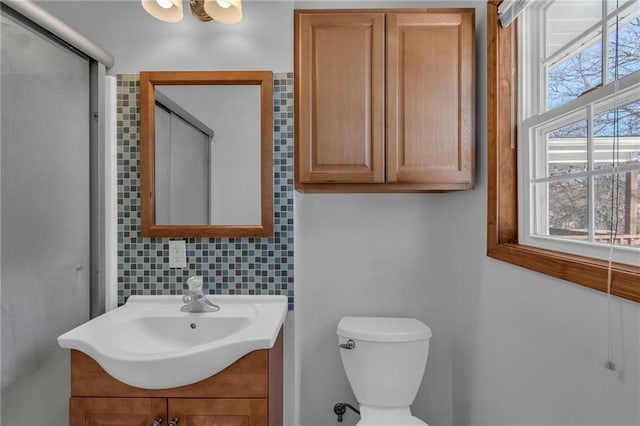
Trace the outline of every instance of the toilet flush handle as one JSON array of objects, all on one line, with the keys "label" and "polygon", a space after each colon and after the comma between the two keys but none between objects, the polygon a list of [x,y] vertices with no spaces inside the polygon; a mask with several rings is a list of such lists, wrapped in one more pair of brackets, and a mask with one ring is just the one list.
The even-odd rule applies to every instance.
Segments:
[{"label": "toilet flush handle", "polygon": [[355,341],[352,340],[352,339],[348,339],[346,343],[340,344],[339,345],[340,348],[347,349],[354,349],[356,346]]}]

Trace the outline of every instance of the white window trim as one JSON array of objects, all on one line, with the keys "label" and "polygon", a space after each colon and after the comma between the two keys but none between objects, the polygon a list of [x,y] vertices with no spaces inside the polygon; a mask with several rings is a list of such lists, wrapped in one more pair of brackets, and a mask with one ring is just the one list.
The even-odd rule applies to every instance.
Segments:
[{"label": "white window trim", "polygon": [[[537,219],[533,211],[535,192],[533,186],[534,171],[537,163],[532,142],[535,136],[551,128],[559,128],[563,126],[610,109],[614,105],[623,105],[632,100],[640,100],[640,73],[629,74],[615,82],[605,84],[567,103],[548,111],[546,99],[546,68],[580,50],[585,45],[561,48],[549,58],[545,58],[543,34],[545,30],[544,13],[539,13],[549,6],[550,2],[546,2],[542,7],[525,12],[520,20],[526,24],[519,27],[520,46],[526,47],[518,49],[519,74],[518,137],[522,147],[518,151],[518,187],[519,243],[552,250],[598,258],[607,259],[611,253],[614,261],[640,266],[640,249],[631,247],[615,246],[611,249],[610,245],[585,241],[572,241],[558,237],[534,234]],[[622,13],[638,2],[630,1],[608,15],[598,24],[586,30],[569,44],[582,41],[599,26],[604,29],[608,22],[618,13]],[[593,185],[589,185],[588,204],[589,208],[590,238],[593,238],[594,197]],[[607,83],[607,44],[603,44],[603,82]],[[592,147],[588,146],[588,164],[593,164]],[[591,176],[602,174],[595,171],[588,171],[579,175]],[[623,165],[612,170],[622,172],[630,168]],[[588,145],[592,143],[591,129],[589,129]],[[603,43],[607,42],[607,33],[603,32]],[[528,57],[538,58],[538,61],[524,60]],[[524,87],[527,80],[533,83],[530,87]],[[552,179],[537,179],[538,182],[556,180]],[[632,168],[637,170],[638,166]]]}]

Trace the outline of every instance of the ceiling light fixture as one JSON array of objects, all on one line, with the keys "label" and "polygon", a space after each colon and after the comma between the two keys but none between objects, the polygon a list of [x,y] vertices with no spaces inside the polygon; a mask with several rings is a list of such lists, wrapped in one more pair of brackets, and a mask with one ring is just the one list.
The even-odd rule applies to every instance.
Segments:
[{"label": "ceiling light fixture", "polygon": [[206,12],[216,20],[225,23],[231,24],[239,22],[242,18],[242,7],[241,0],[205,0],[204,8]]},{"label": "ceiling light fixture", "polygon": [[[230,24],[240,22],[242,18],[242,5],[241,0],[189,0],[189,4],[192,15],[204,23],[213,20]],[[183,18],[183,11],[182,0],[141,0],[142,6],[148,13],[157,19],[167,22],[180,22]]]}]

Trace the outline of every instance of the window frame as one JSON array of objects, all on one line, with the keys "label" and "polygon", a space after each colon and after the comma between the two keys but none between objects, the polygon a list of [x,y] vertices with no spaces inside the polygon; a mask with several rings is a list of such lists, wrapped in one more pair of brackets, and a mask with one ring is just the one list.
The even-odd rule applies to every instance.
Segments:
[{"label": "window frame", "polygon": [[[517,31],[517,22],[505,28],[501,28],[498,17],[498,6],[502,0],[487,0],[487,86],[488,130],[487,153],[488,157],[487,228],[487,256],[550,276],[561,279],[603,292],[607,292],[608,261],[595,258],[535,247],[518,242],[518,202],[517,125],[512,125],[513,101],[512,92],[517,86],[517,73],[511,71],[517,67],[517,54],[512,56],[513,31]],[[640,302],[640,267],[614,261],[611,276],[611,294],[629,300]]]}]

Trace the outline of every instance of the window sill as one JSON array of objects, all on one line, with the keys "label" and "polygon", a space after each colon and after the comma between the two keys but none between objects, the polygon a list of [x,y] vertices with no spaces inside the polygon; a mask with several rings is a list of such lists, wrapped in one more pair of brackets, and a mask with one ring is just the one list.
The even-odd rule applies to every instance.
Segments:
[{"label": "window sill", "polygon": [[[530,246],[510,243],[502,243],[487,250],[487,256],[541,273],[588,287],[599,291],[606,292],[607,288],[608,262],[604,260],[586,257],[548,250]],[[612,285],[611,294],[640,303],[640,268],[625,264],[614,263],[612,269]]]}]

